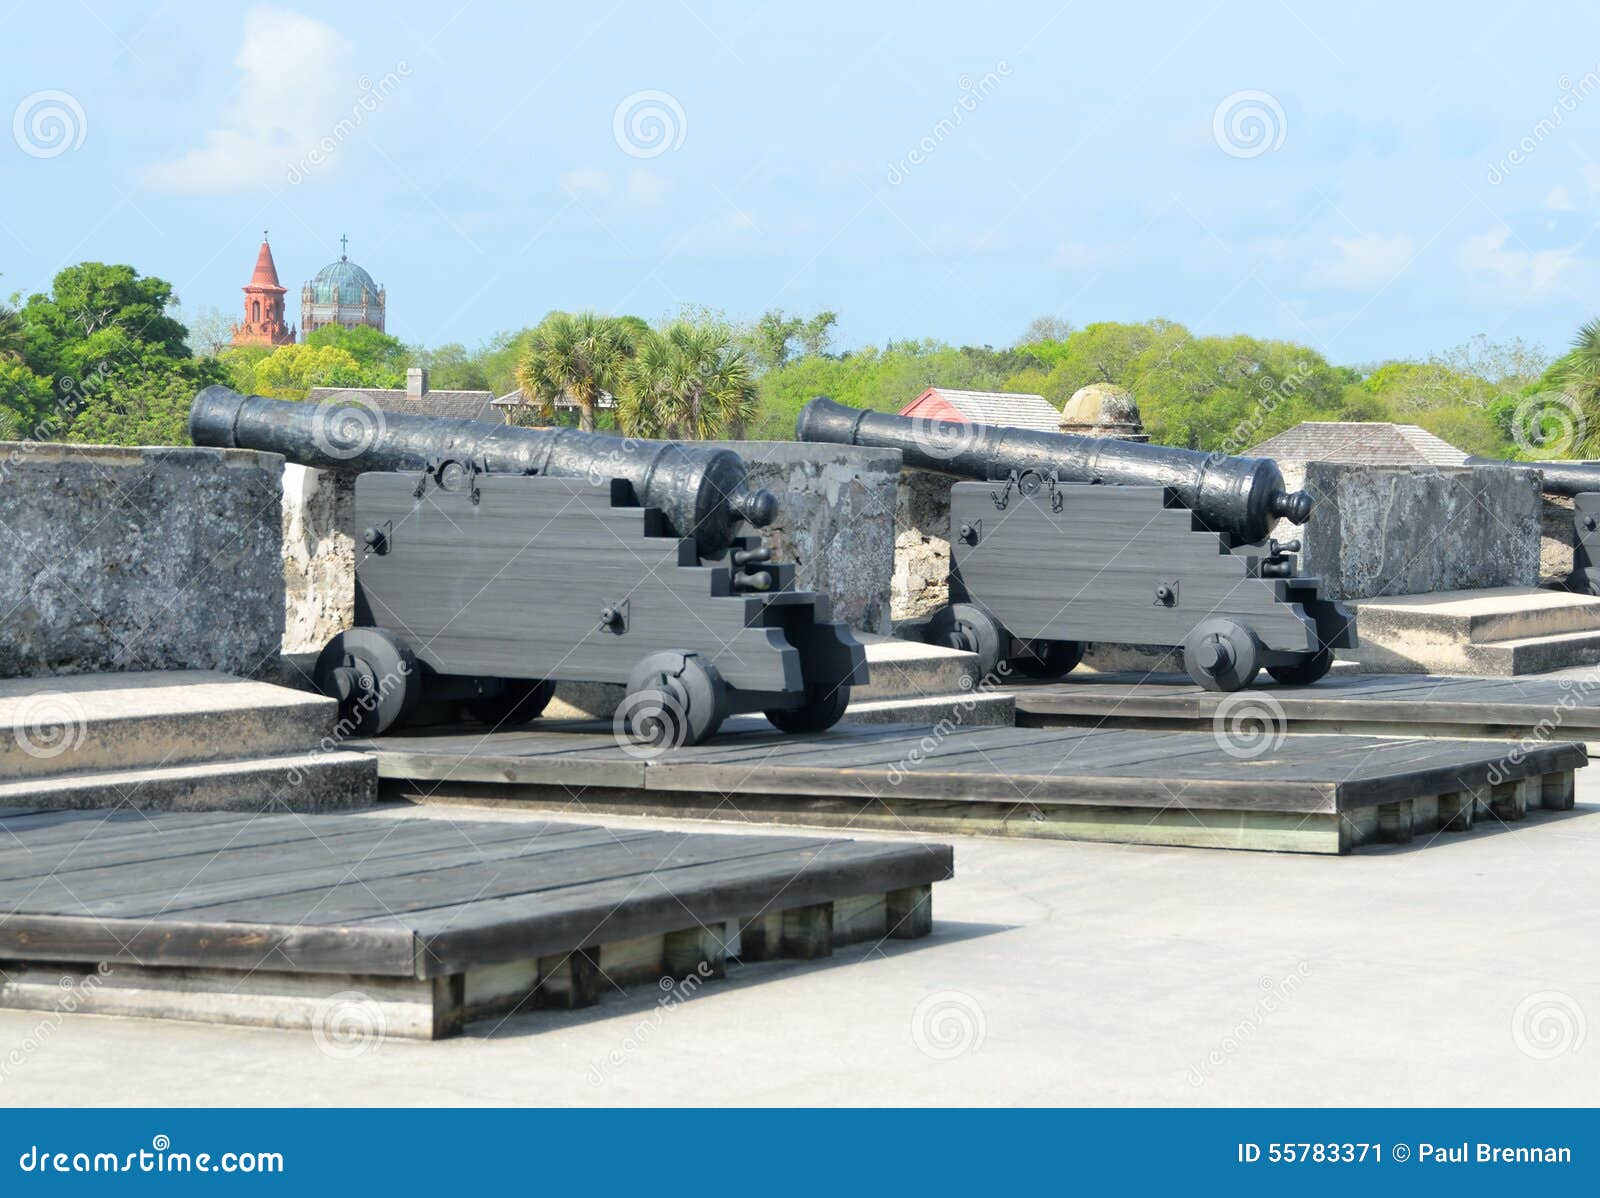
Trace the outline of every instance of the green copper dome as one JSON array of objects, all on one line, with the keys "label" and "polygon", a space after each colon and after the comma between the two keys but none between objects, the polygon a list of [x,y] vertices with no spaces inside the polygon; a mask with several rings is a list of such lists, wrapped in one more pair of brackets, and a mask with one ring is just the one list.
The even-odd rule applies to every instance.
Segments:
[{"label": "green copper dome", "polygon": [[328,264],[317,273],[311,284],[314,303],[358,305],[362,302],[364,288],[370,302],[376,302],[380,289],[366,270],[342,256],[338,261]]}]

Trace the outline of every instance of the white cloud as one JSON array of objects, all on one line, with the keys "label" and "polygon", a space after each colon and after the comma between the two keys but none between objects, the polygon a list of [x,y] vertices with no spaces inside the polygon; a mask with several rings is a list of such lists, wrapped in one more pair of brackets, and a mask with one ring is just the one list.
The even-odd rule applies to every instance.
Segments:
[{"label": "white cloud", "polygon": [[649,168],[640,166],[633,169],[628,177],[628,202],[633,208],[648,209],[660,207],[671,188],[671,182]]},{"label": "white cloud", "polygon": [[610,204],[614,197],[627,208],[642,211],[661,207],[672,188],[671,182],[648,167],[636,167],[623,179],[607,171],[591,167],[579,167],[561,174],[557,181],[561,189],[577,200],[597,205]]},{"label": "white cloud", "polygon": [[1390,236],[1371,234],[1350,238],[1333,238],[1332,243],[1336,252],[1334,257],[1315,263],[1310,270],[1310,281],[1315,285],[1360,290],[1382,287],[1391,283],[1404,271],[1416,252],[1415,241],[1409,236],[1403,233]]},{"label": "white cloud", "polygon": [[1545,207],[1550,210],[1566,212],[1575,211],[1577,206],[1569,190],[1564,186],[1558,185],[1549,192],[1544,201]]},{"label": "white cloud", "polygon": [[1582,167],[1580,173],[1590,191],[1600,191],[1600,165],[1587,165]]},{"label": "white cloud", "polygon": [[603,200],[609,197],[613,189],[613,180],[607,172],[594,168],[584,167],[565,172],[557,180],[562,189],[578,199]]},{"label": "white cloud", "polygon": [[309,16],[258,6],[246,14],[243,41],[234,64],[244,73],[238,95],[226,106],[216,127],[206,134],[204,145],[174,160],[148,167],[143,178],[154,186],[178,192],[212,194],[290,181],[295,171],[335,129],[356,99],[355,80],[343,68],[348,44],[332,27]]},{"label": "white cloud", "polygon": [[1460,266],[1474,283],[1492,288],[1499,298],[1515,301],[1543,298],[1556,288],[1576,261],[1576,246],[1569,246],[1537,251],[1510,246],[1511,228],[1503,226],[1466,239],[1457,255]]}]

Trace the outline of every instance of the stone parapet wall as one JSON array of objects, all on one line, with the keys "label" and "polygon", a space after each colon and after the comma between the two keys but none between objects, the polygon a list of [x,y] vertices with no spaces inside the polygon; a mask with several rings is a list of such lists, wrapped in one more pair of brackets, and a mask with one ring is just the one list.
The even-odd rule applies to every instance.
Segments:
[{"label": "stone parapet wall", "polygon": [[284,628],[280,519],[282,457],[248,451],[201,448],[136,448],[0,442],[0,641],[0,677],[159,669],[214,669],[251,677],[274,677]]},{"label": "stone parapet wall", "polygon": [[1303,540],[1302,572],[1322,579],[1324,596],[1341,599],[1540,584],[1543,504],[1537,471],[1502,467],[1368,466],[1315,461],[1283,472],[1291,488],[1302,486],[1316,499],[1311,521],[1301,529],[1281,522],[1273,535]]},{"label": "stone parapet wall", "polygon": [[896,487],[902,461],[899,451],[815,443],[726,441],[709,443],[733,450],[742,456],[753,484],[773,491],[780,501],[778,522],[761,531],[773,548],[773,559],[797,564],[797,586],[831,595],[835,617],[866,633],[889,633],[891,620],[891,575],[894,567],[896,527]]}]

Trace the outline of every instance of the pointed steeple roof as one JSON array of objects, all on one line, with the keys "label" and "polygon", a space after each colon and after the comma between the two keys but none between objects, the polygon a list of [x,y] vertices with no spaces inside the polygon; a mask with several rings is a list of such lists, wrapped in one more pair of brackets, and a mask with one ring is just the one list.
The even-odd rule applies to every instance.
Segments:
[{"label": "pointed steeple roof", "polygon": [[249,289],[273,290],[281,292],[286,290],[280,283],[265,230]]}]

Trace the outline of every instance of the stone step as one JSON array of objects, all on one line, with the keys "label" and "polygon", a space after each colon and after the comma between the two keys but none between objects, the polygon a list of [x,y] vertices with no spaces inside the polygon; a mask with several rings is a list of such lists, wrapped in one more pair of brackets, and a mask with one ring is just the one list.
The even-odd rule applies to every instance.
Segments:
[{"label": "stone step", "polygon": [[916,696],[850,703],[842,722],[856,724],[883,724],[898,723],[934,725],[947,721],[960,726],[1012,726],[1015,722],[1014,696],[1009,693],[968,692],[960,694]]},{"label": "stone step", "polygon": [[1600,630],[1600,598],[1538,588],[1511,587],[1374,598],[1357,602],[1359,635],[1388,642],[1401,637],[1423,638],[1430,642],[1475,645]]},{"label": "stone step", "polygon": [[212,671],[155,671],[0,680],[0,779],[37,778],[208,761],[299,752],[317,747],[334,730],[336,703],[329,698]]},{"label": "stone step", "polygon": [[314,813],[372,806],[377,796],[377,759],[356,752],[315,751],[244,759],[199,762],[150,768],[107,770],[26,779],[0,784],[0,808],[30,810],[87,808],[192,811],[232,810]]},{"label": "stone step", "polygon": [[857,637],[865,647],[870,679],[868,686],[853,688],[851,705],[905,697],[960,694],[970,691],[979,681],[976,654],[949,647],[887,637],[858,633]]},{"label": "stone step", "polygon": [[1600,664],[1600,630],[1497,641],[1486,644],[1469,644],[1463,648],[1469,673],[1504,677],[1540,673],[1572,667]]}]

